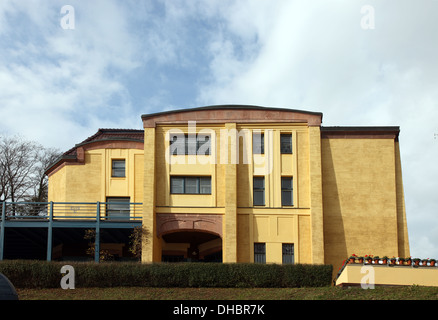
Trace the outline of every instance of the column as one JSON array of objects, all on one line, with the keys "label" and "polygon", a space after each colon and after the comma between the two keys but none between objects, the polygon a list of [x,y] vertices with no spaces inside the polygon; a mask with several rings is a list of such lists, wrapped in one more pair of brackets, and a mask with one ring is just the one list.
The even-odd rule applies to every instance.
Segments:
[{"label": "column", "polygon": [[324,250],[323,217],[322,186],[321,146],[320,126],[311,126],[309,129],[309,155],[310,195],[311,239],[311,255],[313,264],[324,264]]}]

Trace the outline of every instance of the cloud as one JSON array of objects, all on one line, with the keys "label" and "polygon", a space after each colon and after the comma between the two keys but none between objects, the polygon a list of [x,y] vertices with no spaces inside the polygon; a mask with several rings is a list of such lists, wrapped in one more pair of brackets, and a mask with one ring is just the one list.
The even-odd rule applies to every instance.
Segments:
[{"label": "cloud", "polygon": [[[437,23],[434,16],[438,8],[438,1],[426,1],[420,5],[411,1],[360,2],[320,1],[291,1],[287,2],[275,2],[278,6],[275,16],[260,10],[257,21],[263,21],[264,28],[251,27],[256,35],[247,36],[251,32],[241,32],[237,29],[227,28],[227,32],[234,32],[237,38],[230,36],[217,39],[210,48],[212,54],[210,82],[205,84],[198,98],[201,104],[242,103],[320,111],[324,113],[324,125],[397,125],[401,127],[400,141],[411,248],[413,254],[426,254],[438,256],[438,250],[436,232],[438,204],[434,199],[438,185],[437,178],[438,140],[433,140],[433,134],[438,132],[438,127],[435,120],[438,116],[438,80],[436,76],[438,69]],[[374,8],[375,29],[364,30],[361,26],[361,21],[364,15],[361,11],[362,6],[371,4]],[[258,48],[255,56],[241,56],[236,48],[244,42],[250,49],[253,45],[248,38],[257,39]],[[246,21],[247,12],[240,10],[228,16],[230,26],[238,26],[240,21]]]},{"label": "cloud", "polygon": [[[62,0],[34,1],[2,0],[0,4],[0,133],[20,133],[47,146],[67,149],[91,135],[100,127],[141,128],[140,114],[180,108],[216,104],[252,104],[324,112],[324,125],[399,125],[405,195],[412,253],[430,251],[438,257],[437,236],[422,236],[436,232],[438,205],[434,200],[437,187],[438,168],[435,164],[438,157],[438,139],[433,138],[438,129],[435,119],[438,115],[438,69],[437,22],[435,17],[438,7],[437,0],[426,0],[419,4],[408,0],[360,1],[249,0],[125,1],[98,0],[85,2],[77,0],[69,1],[75,9],[75,30],[65,30],[60,27]],[[364,15],[360,8],[370,4],[374,9],[375,29],[365,30],[360,26]]]}]

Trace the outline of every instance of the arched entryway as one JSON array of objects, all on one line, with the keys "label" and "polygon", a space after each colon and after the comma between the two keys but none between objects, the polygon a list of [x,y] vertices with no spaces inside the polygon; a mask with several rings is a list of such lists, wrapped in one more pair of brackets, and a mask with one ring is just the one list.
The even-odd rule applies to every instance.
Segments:
[{"label": "arched entryway", "polygon": [[157,217],[157,236],[161,239],[162,257],[161,261],[168,262],[178,262],[187,261],[194,262],[198,261],[207,262],[222,262],[222,217],[218,215],[186,214],[159,214]]}]

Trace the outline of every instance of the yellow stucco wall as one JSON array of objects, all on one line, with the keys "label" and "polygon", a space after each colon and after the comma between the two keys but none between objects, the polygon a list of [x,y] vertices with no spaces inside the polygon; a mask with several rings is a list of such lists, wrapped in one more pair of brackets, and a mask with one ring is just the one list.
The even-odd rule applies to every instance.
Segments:
[{"label": "yellow stucco wall", "polygon": [[[107,197],[129,197],[131,202],[143,202],[143,150],[131,149],[97,149],[93,150],[85,151],[84,159],[84,163],[66,164],[49,176],[49,183],[48,200],[56,202],[106,202]],[[125,177],[116,178],[111,176],[112,159],[125,159]],[[68,215],[73,212],[63,212]],[[81,215],[86,214],[81,211]]]},{"label": "yellow stucco wall", "polygon": [[408,285],[431,286],[438,286],[438,267],[419,267],[417,268],[405,266],[390,266],[386,265],[372,266],[357,264],[348,264],[336,281],[336,285],[361,285],[368,286],[373,284],[376,285]]},{"label": "yellow stucco wall", "polygon": [[[409,251],[401,181],[401,173],[398,155],[398,144],[392,139],[321,139],[322,153],[324,232],[325,263],[333,265],[335,271],[342,265],[342,261],[352,254],[363,255],[371,254],[378,256],[409,256]],[[399,230],[404,234],[401,238]]]},{"label": "yellow stucco wall", "polygon": [[[175,131],[186,133],[193,129],[185,125],[159,125],[155,128],[146,128],[145,135],[145,159],[152,157],[151,146],[155,145],[155,163],[152,168],[152,161],[145,165],[145,180],[144,194],[156,194],[156,203],[155,210],[150,206],[144,207],[148,228],[153,228],[151,217],[156,220],[156,214],[175,213],[221,214],[223,226],[222,245],[224,262],[254,262],[254,242],[266,242],[266,262],[271,263],[282,263],[282,243],[293,243],[295,247],[295,262],[312,262],[310,211],[309,155],[309,131],[307,125],[298,123],[293,125],[277,124],[246,124],[228,123],[224,124],[207,125],[197,124],[196,131],[211,129],[218,147],[224,142],[221,130],[227,130],[228,148],[228,161],[224,164],[219,151],[204,159],[206,164],[193,156],[173,156],[166,160],[166,151],[169,146],[169,134]],[[211,176],[211,195],[170,194],[170,177],[175,175],[190,176]],[[293,177],[293,193],[294,205],[290,207],[281,207],[281,176]],[[265,206],[253,207],[253,179],[255,175],[265,177]],[[252,134],[255,129],[265,133],[265,155],[252,155]],[[280,154],[280,133],[292,133],[293,154]],[[240,155],[237,164],[232,163],[232,155],[231,140],[240,136],[239,145]],[[158,247],[155,243],[159,243],[171,251],[171,246],[154,236],[152,242],[147,245],[144,252],[156,252]],[[149,253],[143,261],[160,261],[160,256]],[[250,161],[244,161],[244,140],[249,148]],[[268,160],[267,153],[272,150],[273,157]],[[151,201],[148,196],[145,202]]]}]

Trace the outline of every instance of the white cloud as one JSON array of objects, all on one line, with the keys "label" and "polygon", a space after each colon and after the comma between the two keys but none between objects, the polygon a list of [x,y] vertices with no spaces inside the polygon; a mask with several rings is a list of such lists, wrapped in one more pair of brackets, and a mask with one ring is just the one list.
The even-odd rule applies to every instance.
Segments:
[{"label": "white cloud", "polygon": [[[67,149],[95,132],[100,127],[141,127],[140,114],[184,107],[215,104],[250,104],[320,111],[324,113],[324,125],[399,125],[401,129],[400,141],[412,255],[432,251],[429,255],[438,257],[437,237],[427,235],[436,232],[438,205],[434,198],[437,185],[438,140],[432,139],[438,130],[435,119],[438,115],[438,69],[437,20],[438,0],[424,0],[419,4],[408,0],[368,1],[274,0],[204,1],[200,0],[124,1],[70,1],[75,9],[75,30],[63,30],[60,26],[62,0],[36,1],[2,0],[0,4],[0,132],[21,133],[46,145]],[[360,26],[362,5],[372,5],[375,10],[375,30],[363,30]]]}]

